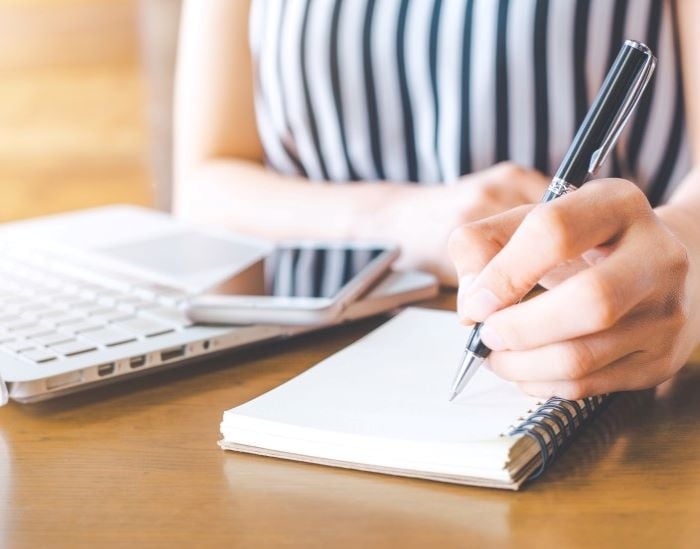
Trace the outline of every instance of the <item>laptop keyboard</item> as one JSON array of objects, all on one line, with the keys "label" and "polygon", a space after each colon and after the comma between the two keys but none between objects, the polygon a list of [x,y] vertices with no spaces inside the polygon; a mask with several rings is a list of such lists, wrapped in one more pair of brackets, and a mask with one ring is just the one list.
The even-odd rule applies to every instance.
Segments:
[{"label": "laptop keyboard", "polygon": [[75,356],[187,329],[192,324],[178,307],[188,295],[183,291],[130,276],[115,273],[93,266],[82,265],[61,255],[45,251],[37,252],[0,243],[0,351],[12,354],[32,363],[49,363],[63,358]]}]

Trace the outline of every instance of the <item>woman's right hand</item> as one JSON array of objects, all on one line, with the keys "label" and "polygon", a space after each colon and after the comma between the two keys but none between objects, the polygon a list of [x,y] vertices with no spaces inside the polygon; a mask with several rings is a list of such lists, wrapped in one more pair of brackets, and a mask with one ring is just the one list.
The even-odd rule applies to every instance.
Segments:
[{"label": "woman's right hand", "polygon": [[396,266],[404,268],[417,268],[435,273],[443,284],[457,286],[456,272],[447,252],[447,242],[452,231],[463,224],[497,214],[523,204],[539,202],[550,180],[537,171],[522,168],[512,163],[500,163],[486,170],[465,176],[448,185],[415,187],[403,185],[395,188],[392,203],[378,213],[380,229],[373,229],[374,235],[381,234],[399,242],[403,252]]}]

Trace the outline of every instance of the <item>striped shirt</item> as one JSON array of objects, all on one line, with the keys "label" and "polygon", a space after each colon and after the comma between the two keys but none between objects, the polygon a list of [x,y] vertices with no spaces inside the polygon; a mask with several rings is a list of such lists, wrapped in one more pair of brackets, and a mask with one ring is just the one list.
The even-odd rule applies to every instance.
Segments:
[{"label": "striped shirt", "polygon": [[250,41],[256,69],[256,118],[268,165],[279,173],[301,175],[319,181],[385,180],[431,184],[446,182],[506,160],[553,175],[624,39],[645,42],[659,58],[655,76],[610,159],[597,176],[626,177],[642,187],[653,204],[662,202],[691,167],[686,133],[675,0],[251,0]]}]

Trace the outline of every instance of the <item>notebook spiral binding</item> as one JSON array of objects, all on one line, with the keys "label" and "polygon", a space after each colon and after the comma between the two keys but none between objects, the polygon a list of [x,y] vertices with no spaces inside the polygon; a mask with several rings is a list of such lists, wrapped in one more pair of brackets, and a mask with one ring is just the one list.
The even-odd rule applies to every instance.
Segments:
[{"label": "notebook spiral binding", "polygon": [[550,398],[509,433],[510,436],[521,434],[529,437],[536,441],[540,449],[542,463],[538,469],[531,474],[528,480],[533,480],[541,476],[560,451],[571,441],[584,425],[600,412],[611,400],[611,395],[603,395],[574,401],[556,397]]}]

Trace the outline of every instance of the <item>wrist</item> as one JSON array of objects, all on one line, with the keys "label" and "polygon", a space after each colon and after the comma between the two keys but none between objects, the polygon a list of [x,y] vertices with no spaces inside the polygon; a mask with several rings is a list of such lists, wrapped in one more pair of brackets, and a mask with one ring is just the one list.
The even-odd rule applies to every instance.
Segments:
[{"label": "wrist", "polygon": [[374,183],[365,182],[343,185],[313,185],[314,190],[321,192],[326,199],[322,206],[333,213],[328,220],[330,226],[326,229],[332,238],[346,241],[363,240],[387,240],[386,221],[383,214],[387,204],[392,204],[394,192],[390,185],[383,183]]},{"label": "wrist", "polygon": [[669,204],[655,208],[655,212],[658,217],[677,239],[685,246],[688,251],[690,261],[700,258],[700,220],[696,214],[689,211],[681,205]]},{"label": "wrist", "polygon": [[393,184],[386,183],[372,187],[375,191],[369,201],[366,197],[358,203],[359,212],[356,219],[361,219],[361,223],[355,223],[357,237],[364,239],[375,239],[391,241],[401,244],[401,235],[405,233],[407,227],[411,225],[411,219],[415,220],[418,205],[417,196],[427,189],[411,185]]},{"label": "wrist", "polygon": [[[680,204],[667,204],[654,209],[657,216],[666,227],[684,246],[688,255],[689,268],[687,276],[686,289],[689,306],[689,320],[693,328],[693,334],[700,334],[700,221],[696,215]],[[700,338],[696,338],[696,343],[700,343]]]}]

